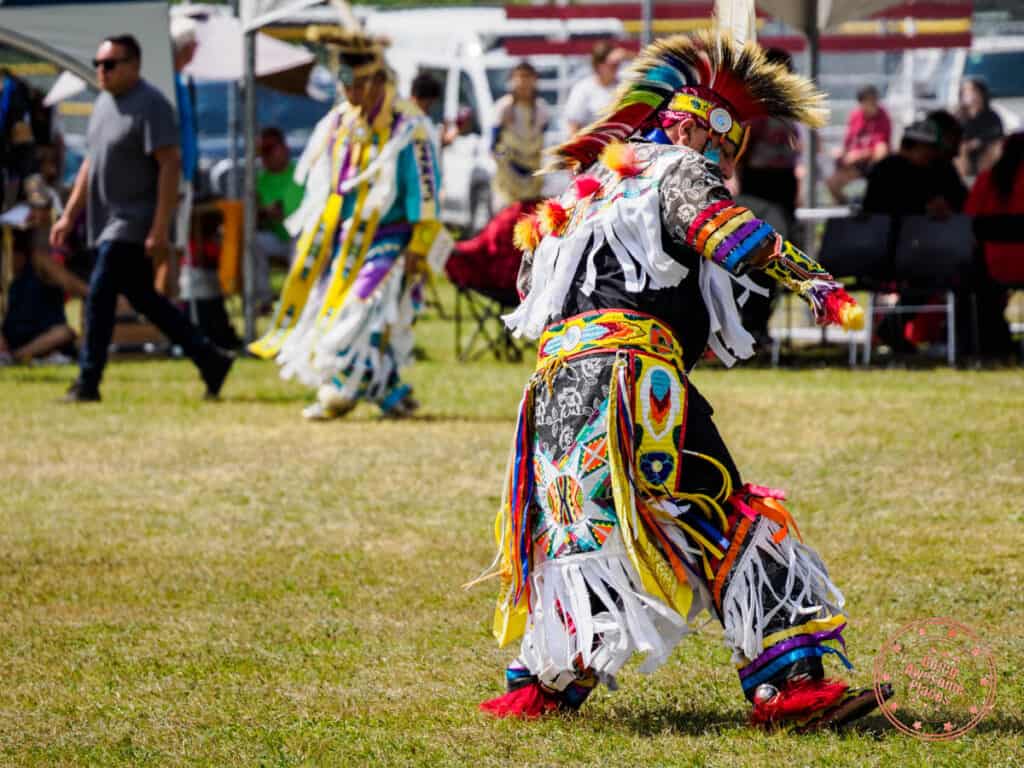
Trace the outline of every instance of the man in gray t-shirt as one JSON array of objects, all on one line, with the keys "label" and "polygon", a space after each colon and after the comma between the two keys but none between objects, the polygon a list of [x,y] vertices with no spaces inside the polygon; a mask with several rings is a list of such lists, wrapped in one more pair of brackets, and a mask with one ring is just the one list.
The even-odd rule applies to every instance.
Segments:
[{"label": "man in gray t-shirt", "polygon": [[154,229],[154,219],[157,209],[161,161],[181,163],[173,151],[178,145],[179,139],[175,113],[163,94],[141,78],[133,88],[117,96],[105,91],[96,98],[87,134],[89,171],[87,226],[90,247],[109,240],[143,244]]},{"label": "man in gray t-shirt", "polygon": [[208,397],[216,397],[234,360],[210,343],[169,301],[154,290],[153,261],[167,256],[170,223],[177,197],[180,166],[179,136],[173,109],[167,99],[140,76],[141,51],[134,37],[124,35],[104,39],[94,61],[101,90],[88,127],[88,150],[64,212],[51,231],[51,243],[56,247],[63,245],[82,209],[86,209],[88,240],[97,253],[86,306],[86,334],[80,358],[80,375],[64,399],[69,402],[96,401],[113,331],[117,294],[123,294],[137,311],[149,318],[171,341],[181,346],[199,369],[206,384]]}]

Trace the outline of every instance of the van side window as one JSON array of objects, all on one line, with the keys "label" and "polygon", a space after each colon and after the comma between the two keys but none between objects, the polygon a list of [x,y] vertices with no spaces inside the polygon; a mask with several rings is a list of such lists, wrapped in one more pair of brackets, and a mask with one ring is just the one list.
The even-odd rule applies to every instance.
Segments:
[{"label": "van side window", "polygon": [[461,71],[459,77],[458,105],[460,118],[464,111],[468,113],[466,133],[480,134],[481,130],[478,111],[478,103],[471,78],[468,73]]}]

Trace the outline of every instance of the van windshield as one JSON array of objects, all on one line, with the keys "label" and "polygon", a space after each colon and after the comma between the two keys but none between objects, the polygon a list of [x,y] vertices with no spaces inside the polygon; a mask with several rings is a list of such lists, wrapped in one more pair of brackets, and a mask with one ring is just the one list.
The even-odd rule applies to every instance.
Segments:
[{"label": "van windshield", "polygon": [[1024,97],[1024,51],[1009,51],[1007,52],[975,53],[969,54],[965,63],[964,76],[983,80],[988,87],[993,98],[1015,98]]},{"label": "van windshield", "polygon": [[[554,108],[558,102],[558,95],[556,85],[558,74],[557,68],[553,66],[542,66],[537,68],[538,76],[538,96]],[[507,93],[508,80],[512,67],[513,66],[490,67],[486,69],[488,82],[493,101],[497,100]]]}]

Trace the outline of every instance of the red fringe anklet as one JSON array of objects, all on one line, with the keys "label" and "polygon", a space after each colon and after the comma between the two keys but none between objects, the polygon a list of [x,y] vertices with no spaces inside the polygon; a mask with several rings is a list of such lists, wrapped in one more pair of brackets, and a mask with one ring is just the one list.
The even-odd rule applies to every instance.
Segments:
[{"label": "red fringe anklet", "polygon": [[534,682],[519,688],[494,699],[483,702],[479,705],[480,710],[488,713],[497,717],[516,717],[528,719],[536,718],[558,709],[559,703],[556,697],[542,688],[539,683]]}]

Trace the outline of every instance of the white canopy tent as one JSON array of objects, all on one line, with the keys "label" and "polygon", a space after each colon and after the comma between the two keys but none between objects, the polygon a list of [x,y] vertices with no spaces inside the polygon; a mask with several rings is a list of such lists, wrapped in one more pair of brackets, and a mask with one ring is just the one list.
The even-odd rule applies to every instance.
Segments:
[{"label": "white canopy tent", "polygon": [[[197,48],[195,56],[184,72],[198,82],[240,82],[244,76],[244,48],[242,26],[236,18],[226,16],[210,18],[197,24]],[[315,57],[304,48],[279,41],[267,35],[259,34],[256,43],[257,55],[256,72],[257,80],[272,87],[279,83],[290,92],[305,93],[310,70],[315,65]],[[46,96],[45,105],[50,106],[76,95],[87,88],[88,83],[78,75],[65,69],[57,79]]]},{"label": "white canopy tent", "polygon": [[[220,82],[241,81],[245,75],[244,31],[240,20],[231,16],[213,16],[197,24],[197,50],[193,59],[184,71],[198,82]],[[308,73],[316,61],[314,55],[304,48],[286,43],[264,34],[257,34],[255,76],[259,80],[293,70],[301,69]]]},{"label": "white canopy tent", "polygon": [[138,40],[143,52],[143,76],[175,103],[171,46],[168,31],[168,3],[149,0],[116,0],[112,2],[89,2],[82,0],[0,0],[0,43],[53,63],[93,86],[97,83],[91,62],[102,39],[113,34],[131,34]]}]

